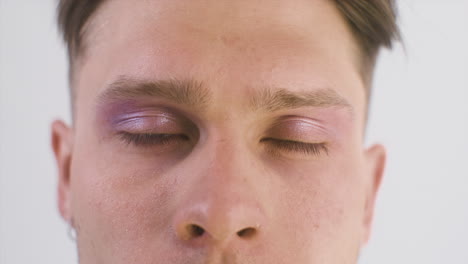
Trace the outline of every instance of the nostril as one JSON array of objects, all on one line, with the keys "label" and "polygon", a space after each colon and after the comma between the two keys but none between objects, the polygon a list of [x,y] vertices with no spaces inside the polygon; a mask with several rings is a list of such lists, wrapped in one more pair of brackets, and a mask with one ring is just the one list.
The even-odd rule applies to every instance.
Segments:
[{"label": "nostril", "polygon": [[186,227],[186,228],[189,238],[195,238],[199,237],[203,235],[205,231],[202,227],[199,226],[194,224],[191,224]]},{"label": "nostril", "polygon": [[237,235],[242,238],[246,238],[247,239],[252,237],[256,234],[257,230],[254,228],[249,227],[241,230],[237,232]]}]

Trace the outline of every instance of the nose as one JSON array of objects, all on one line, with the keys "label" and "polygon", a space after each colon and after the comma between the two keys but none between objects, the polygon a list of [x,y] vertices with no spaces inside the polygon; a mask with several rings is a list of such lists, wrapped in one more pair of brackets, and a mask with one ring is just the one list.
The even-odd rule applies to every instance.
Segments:
[{"label": "nose", "polygon": [[260,236],[260,232],[262,228],[262,216],[260,211],[257,211],[253,208],[246,208],[246,204],[240,201],[236,204],[231,203],[231,207],[227,204],[219,205],[220,201],[213,200],[210,202],[203,202],[195,203],[192,208],[188,208],[180,214],[176,222],[176,231],[178,239],[189,244],[197,243],[206,245],[212,243],[216,243],[223,244],[234,241],[247,241],[256,239]]},{"label": "nose", "polygon": [[[257,173],[256,166],[244,155],[236,155],[235,151],[227,152],[225,151],[215,155],[210,159],[199,160],[195,163],[200,169],[193,172],[183,179],[184,185],[180,193],[185,193],[184,198],[179,201],[174,222],[174,227],[178,239],[188,244],[207,245],[211,243],[246,243],[259,240],[266,229],[266,219],[265,196],[266,184],[262,184],[262,176]],[[191,169],[196,165],[192,164]]]}]

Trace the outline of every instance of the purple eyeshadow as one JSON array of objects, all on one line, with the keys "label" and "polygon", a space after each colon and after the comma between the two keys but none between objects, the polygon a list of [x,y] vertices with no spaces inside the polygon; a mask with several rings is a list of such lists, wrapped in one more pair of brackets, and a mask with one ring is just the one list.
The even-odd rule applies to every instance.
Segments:
[{"label": "purple eyeshadow", "polygon": [[167,108],[158,106],[149,106],[133,101],[120,101],[116,102],[112,102],[98,106],[98,124],[114,131],[141,132],[164,133],[182,133],[184,126],[184,118]]}]

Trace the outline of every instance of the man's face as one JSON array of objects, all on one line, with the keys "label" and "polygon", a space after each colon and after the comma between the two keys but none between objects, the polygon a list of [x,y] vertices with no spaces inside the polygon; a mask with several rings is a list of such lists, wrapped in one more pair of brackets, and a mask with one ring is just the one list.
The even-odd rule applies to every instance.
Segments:
[{"label": "man's face", "polygon": [[74,78],[75,100],[75,122],[72,129],[58,121],[53,124],[53,143],[60,171],[59,204],[62,216],[76,228],[80,262],[84,264],[99,263],[311,263],[316,264],[355,263],[361,246],[367,240],[375,195],[381,177],[384,157],[381,146],[364,150],[362,145],[366,103],[365,89],[360,73],[358,48],[345,22],[331,1],[308,0],[280,1],[245,0],[235,1],[195,0],[128,1],[112,0],[100,7],[85,31],[85,51],[77,62]]}]

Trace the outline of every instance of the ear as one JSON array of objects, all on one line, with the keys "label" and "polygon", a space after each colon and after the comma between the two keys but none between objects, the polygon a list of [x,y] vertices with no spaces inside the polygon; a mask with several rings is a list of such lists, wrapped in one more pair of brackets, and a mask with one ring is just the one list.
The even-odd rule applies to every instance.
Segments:
[{"label": "ear", "polygon": [[369,148],[365,150],[365,159],[366,165],[367,183],[366,196],[364,216],[363,223],[364,227],[363,244],[367,243],[370,237],[372,221],[373,219],[375,203],[377,195],[383,176],[386,158],[386,153],[385,148],[381,145],[374,145]]},{"label": "ear", "polygon": [[73,130],[62,121],[57,121],[52,122],[51,129],[51,141],[56,160],[58,171],[58,202],[59,212],[66,222],[71,222],[70,193],[70,171],[73,149]]}]

